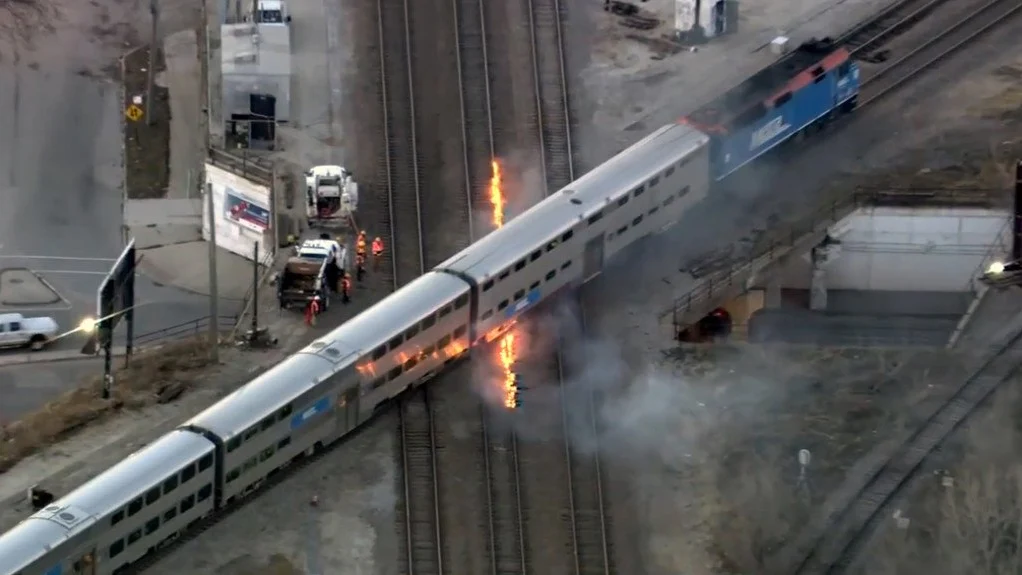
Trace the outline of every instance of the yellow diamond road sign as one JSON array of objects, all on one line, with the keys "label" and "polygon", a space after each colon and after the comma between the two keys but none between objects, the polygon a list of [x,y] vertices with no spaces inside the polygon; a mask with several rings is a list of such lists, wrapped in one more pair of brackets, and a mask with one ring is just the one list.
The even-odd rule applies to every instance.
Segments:
[{"label": "yellow diamond road sign", "polygon": [[136,121],[140,120],[143,116],[143,112],[142,108],[134,104],[130,104],[127,108],[125,112],[126,117],[132,121]]}]

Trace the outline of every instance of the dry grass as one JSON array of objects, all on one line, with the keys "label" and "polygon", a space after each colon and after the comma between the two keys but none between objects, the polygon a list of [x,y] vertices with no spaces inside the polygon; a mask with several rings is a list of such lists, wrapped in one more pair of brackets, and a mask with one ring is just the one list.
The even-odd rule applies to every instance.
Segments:
[{"label": "dry grass", "polygon": [[0,475],[25,458],[92,423],[102,420],[123,409],[134,409],[174,400],[196,381],[196,376],[210,364],[207,344],[204,338],[196,338],[167,344],[141,353],[134,358],[130,366],[116,371],[112,398],[108,400],[101,399],[102,376],[93,377],[80,387],[65,393],[36,411],[4,427],[0,436]]},{"label": "dry grass", "polygon": [[[664,368],[674,371],[675,384],[686,390],[683,398],[699,406],[680,415],[677,433],[667,434],[690,445],[692,457],[683,471],[685,486],[698,501],[698,511],[686,510],[694,530],[705,534],[705,546],[720,572],[771,575],[769,559],[796,535],[825,497],[841,484],[854,464],[894,435],[917,426],[962,381],[974,359],[938,350],[914,349],[871,349],[733,345],[729,346],[682,346],[666,354]],[[798,450],[811,450],[807,487],[799,483]]]}]

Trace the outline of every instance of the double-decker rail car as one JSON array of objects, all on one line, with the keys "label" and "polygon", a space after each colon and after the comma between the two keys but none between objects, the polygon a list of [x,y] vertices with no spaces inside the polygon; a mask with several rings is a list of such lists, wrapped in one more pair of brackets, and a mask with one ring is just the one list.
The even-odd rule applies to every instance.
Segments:
[{"label": "double-decker rail car", "polygon": [[510,327],[517,317],[560,290],[590,280],[599,274],[607,260],[642,238],[665,229],[675,223],[687,209],[705,197],[709,187],[708,137],[684,124],[672,124],[658,130],[524,213],[439,265],[437,269],[463,277],[471,283],[474,303],[473,342],[491,340]]},{"label": "double-decker rail car", "polygon": [[683,121],[711,136],[712,173],[715,180],[721,180],[806,129],[826,122],[838,115],[852,111],[856,105],[859,89],[859,68],[846,48],[835,48],[829,39],[807,41],[780,60],[738,85],[710,104],[685,117]]},{"label": "double-decker rail car", "polygon": [[213,442],[190,431],[175,430],[136,452],[70,494],[54,502],[31,516],[0,537],[0,571],[5,575],[112,575],[169,541],[214,511],[215,460]]}]

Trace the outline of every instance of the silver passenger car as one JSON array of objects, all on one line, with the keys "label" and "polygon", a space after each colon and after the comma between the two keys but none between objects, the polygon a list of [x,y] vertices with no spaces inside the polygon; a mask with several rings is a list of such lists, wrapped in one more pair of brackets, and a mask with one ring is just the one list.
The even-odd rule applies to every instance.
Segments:
[{"label": "silver passenger car", "polygon": [[135,453],[73,492],[36,513],[6,533],[0,540],[0,573],[18,575],[59,575],[68,574],[111,575],[133,562],[214,510],[214,444],[203,437],[187,431],[174,431]]},{"label": "silver passenger car", "polygon": [[267,477],[299,455],[313,453],[316,448],[329,445],[371,417],[378,405],[434,372],[468,348],[469,287],[466,282],[450,274],[428,273],[351,319],[185,423],[182,427],[214,437],[221,451],[222,471],[218,490],[225,504],[259,487]]},{"label": "silver passenger car", "polygon": [[545,200],[438,266],[442,270],[463,275],[475,281],[478,290],[477,337],[498,333],[520,314],[567,285],[591,279],[600,273],[605,261],[641,238],[664,229],[675,223],[687,209],[705,197],[709,187],[708,137],[689,127],[674,123],[653,133]]}]

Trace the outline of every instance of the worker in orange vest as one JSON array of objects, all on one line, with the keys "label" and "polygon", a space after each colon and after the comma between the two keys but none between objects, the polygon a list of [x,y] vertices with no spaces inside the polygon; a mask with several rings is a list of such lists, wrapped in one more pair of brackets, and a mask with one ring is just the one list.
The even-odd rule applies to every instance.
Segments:
[{"label": "worker in orange vest", "polygon": [[364,279],[365,271],[365,253],[357,253],[356,256],[356,281],[360,282]]},{"label": "worker in orange vest", "polygon": [[320,310],[319,303],[320,298],[317,294],[309,303],[306,309],[305,320],[307,325],[311,326],[315,325],[316,317]]},{"label": "worker in orange vest", "polygon": [[350,276],[347,272],[345,272],[341,281],[341,287],[342,303],[346,304],[350,302],[351,281]]},{"label": "worker in orange vest", "polygon": [[377,236],[374,239],[372,243],[372,251],[374,271],[378,271],[380,261],[382,257],[384,250],[384,246],[383,242],[381,238]]},{"label": "worker in orange vest", "polygon": [[365,256],[366,252],[367,244],[366,237],[366,233],[364,230],[359,232],[356,244],[356,253]]}]

